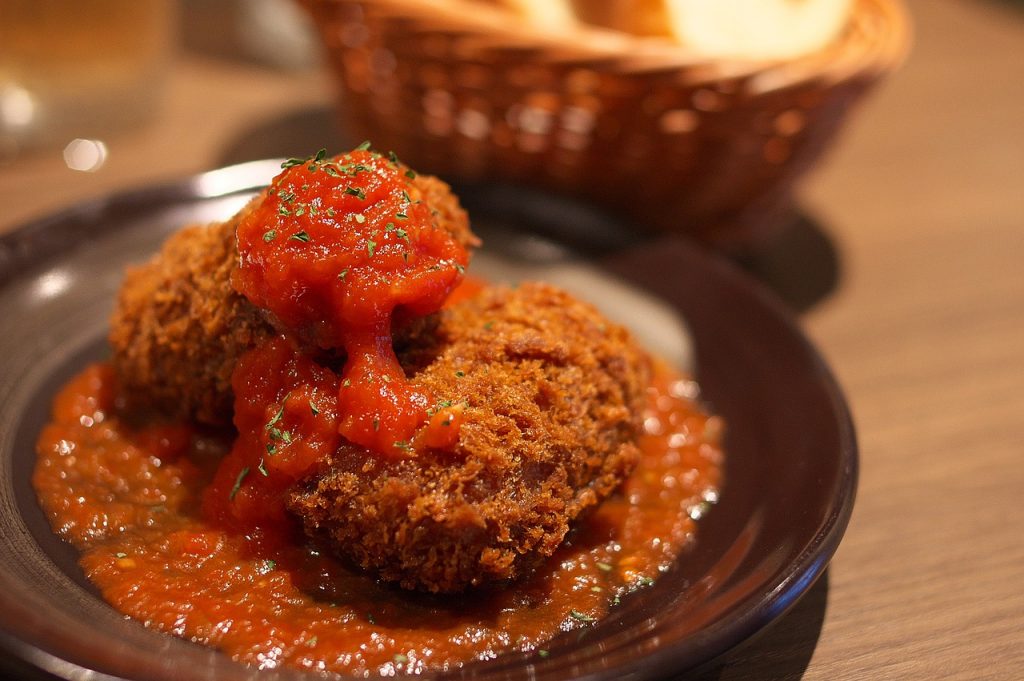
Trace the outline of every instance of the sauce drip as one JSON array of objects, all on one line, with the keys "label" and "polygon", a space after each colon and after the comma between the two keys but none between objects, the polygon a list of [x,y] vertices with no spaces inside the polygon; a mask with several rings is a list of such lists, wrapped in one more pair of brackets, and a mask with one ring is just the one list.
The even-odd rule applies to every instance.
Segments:
[{"label": "sauce drip", "polygon": [[317,471],[319,464],[339,446],[337,380],[335,373],[298,351],[286,337],[276,337],[243,355],[233,373],[232,382],[235,395],[234,420],[238,433],[229,453],[221,460],[210,485],[204,490],[202,509],[204,517],[219,526],[244,534],[255,544],[278,545],[288,542],[294,523],[285,507],[285,497],[293,484]]},{"label": "sauce drip", "polygon": [[[232,529],[247,536],[256,544],[279,544],[286,542],[295,522],[286,510],[286,495],[294,483],[317,472],[319,465],[339,446],[341,437],[339,425],[344,404],[339,403],[339,385],[347,398],[360,391],[330,369],[318,363],[286,336],[278,336],[262,343],[241,357],[232,375],[232,388],[234,395],[234,421],[238,434],[228,455],[223,458],[211,484],[204,492],[202,509],[205,518],[221,527]],[[462,406],[456,405],[434,410],[414,438],[416,447],[445,449],[455,445],[462,420]],[[483,284],[468,276],[455,288],[446,305],[475,294]],[[380,421],[371,422],[371,428],[382,428]]]},{"label": "sauce drip", "polygon": [[232,276],[234,287],[255,305],[269,311],[286,329],[322,348],[344,350],[346,356],[338,392],[339,433],[351,442],[381,453],[399,455],[408,450],[418,428],[426,421],[431,396],[409,384],[394,352],[391,331],[395,313],[421,317],[438,311],[460,280],[468,261],[468,253],[455,237],[440,226],[414,183],[415,174],[397,162],[364,147],[331,159],[321,152],[312,159],[291,159],[237,228],[239,264]]}]

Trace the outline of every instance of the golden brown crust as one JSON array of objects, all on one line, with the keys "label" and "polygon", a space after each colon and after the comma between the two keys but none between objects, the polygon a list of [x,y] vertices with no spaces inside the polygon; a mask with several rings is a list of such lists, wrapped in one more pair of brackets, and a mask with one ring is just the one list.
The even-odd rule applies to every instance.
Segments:
[{"label": "golden brown crust", "polygon": [[114,351],[114,363],[126,392],[138,406],[153,408],[173,417],[193,417],[208,424],[229,422],[232,403],[230,377],[237,359],[257,342],[273,333],[273,328],[246,299],[232,289],[229,277],[237,258],[234,235],[237,218],[208,226],[190,226],[173,235],[150,262],[127,272],[113,315],[109,339]]},{"label": "golden brown crust", "polygon": [[[109,339],[118,376],[136,406],[153,409],[170,417],[186,417],[217,426],[230,423],[232,402],[230,377],[238,357],[275,330],[265,316],[232,288],[230,278],[238,259],[234,230],[248,207],[227,222],[188,227],[171,237],[151,261],[128,272],[120,292],[112,318]],[[424,193],[424,200],[437,212],[436,220],[465,246],[474,247],[478,242],[470,229],[467,216],[447,184],[433,177],[418,175],[412,183]]]},{"label": "golden brown crust", "polygon": [[329,537],[337,552],[403,586],[435,592],[455,592],[472,585],[515,578],[552,553],[563,540],[573,520],[613,492],[633,468],[639,455],[635,443],[649,370],[648,361],[624,329],[605,320],[593,308],[548,285],[530,284],[514,289],[491,289],[443,313],[436,329],[421,334],[402,355],[414,380],[442,400],[467,403],[455,451],[418,451],[415,457],[394,461],[361,449],[343,447],[329,464],[329,472],[297,489],[289,504],[311,535]]}]

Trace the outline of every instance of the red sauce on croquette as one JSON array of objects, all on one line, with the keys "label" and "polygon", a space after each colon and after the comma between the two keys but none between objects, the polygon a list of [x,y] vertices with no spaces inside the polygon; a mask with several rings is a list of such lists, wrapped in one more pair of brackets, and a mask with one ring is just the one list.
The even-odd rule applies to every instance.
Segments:
[{"label": "red sauce on croquette", "polygon": [[[263,340],[240,359],[232,377],[237,438],[202,500],[206,517],[265,542],[276,542],[284,524],[286,491],[297,481],[312,474],[344,439],[381,456],[408,456],[420,448],[448,449],[456,443],[462,416],[458,406],[430,412],[434,397],[408,381],[395,353],[391,331],[395,314],[419,318],[439,310],[462,281],[469,254],[456,236],[440,226],[413,180],[416,174],[391,157],[363,148],[329,159],[323,151],[309,159],[291,159],[237,226],[238,265],[232,272],[232,285],[253,304],[271,314],[285,334]],[[344,355],[344,365],[338,373],[314,360],[315,347]]]},{"label": "red sauce on croquette", "polygon": [[[196,431],[189,424],[130,423],[118,413],[119,393],[113,370],[106,364],[92,365],[68,383],[54,400],[52,419],[40,436],[33,482],[41,504],[56,532],[80,550],[83,571],[114,607],[148,627],[217,648],[239,662],[261,668],[289,667],[352,674],[390,674],[449,668],[516,650],[538,652],[559,632],[593,626],[627,593],[650,584],[695,537],[694,517],[716,496],[720,478],[719,419],[703,414],[694,401],[695,384],[662,367],[648,390],[641,463],[622,488],[581,523],[555,555],[534,573],[516,584],[455,597],[424,596],[388,587],[337,560],[302,534],[294,520],[276,509],[252,510],[265,515],[257,532],[230,527],[223,499],[251,505],[246,479],[274,494],[285,481],[302,476],[336,435],[328,425],[336,379],[294,357],[283,340],[265,347],[261,361],[276,362],[287,370],[257,386],[251,404],[242,399],[236,419],[251,423],[257,447],[276,446],[278,458],[263,461],[280,479],[250,470],[236,489],[239,471],[251,462],[237,461],[234,475],[219,462],[231,459],[229,439]],[[292,448],[279,434],[292,429],[303,434]]]},{"label": "red sauce on croquette", "polygon": [[232,276],[233,285],[255,305],[270,312],[282,326],[322,348],[343,350],[346,358],[338,386],[338,430],[347,440],[382,454],[399,456],[418,444],[411,441],[425,423],[424,445],[451,446],[458,424],[443,428],[426,414],[433,397],[408,382],[394,352],[391,331],[395,313],[418,318],[438,311],[461,279],[468,261],[468,252],[458,239],[439,225],[414,182],[415,173],[401,165],[395,157],[386,157],[365,147],[329,159],[323,151],[311,159],[291,159],[237,227],[239,263]]}]

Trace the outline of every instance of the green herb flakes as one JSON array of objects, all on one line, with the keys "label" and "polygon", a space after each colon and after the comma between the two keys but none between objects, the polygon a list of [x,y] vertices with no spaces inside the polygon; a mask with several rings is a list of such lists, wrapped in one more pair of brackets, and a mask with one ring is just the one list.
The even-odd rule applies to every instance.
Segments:
[{"label": "green herb flakes", "polygon": [[229,501],[233,501],[241,487],[243,481],[249,473],[250,471],[249,467],[244,467],[239,473],[229,494]]},{"label": "green herb flakes", "polygon": [[595,622],[596,618],[593,617],[574,609],[570,611],[570,617],[580,622],[589,623]]}]

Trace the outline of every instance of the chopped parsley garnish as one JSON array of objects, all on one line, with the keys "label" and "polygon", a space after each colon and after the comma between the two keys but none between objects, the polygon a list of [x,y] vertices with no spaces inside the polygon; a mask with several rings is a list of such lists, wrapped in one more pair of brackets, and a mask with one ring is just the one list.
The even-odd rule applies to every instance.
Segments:
[{"label": "chopped parsley garnish", "polygon": [[357,223],[361,224],[365,223],[366,217],[362,214],[356,214],[355,213],[354,218]]},{"label": "chopped parsley garnish", "polygon": [[265,467],[265,463],[263,458],[261,457],[259,464],[257,468],[260,474],[264,477],[269,477],[269,474]]},{"label": "chopped parsley garnish", "polygon": [[292,441],[292,434],[287,430],[281,430],[276,427],[271,427],[269,430],[270,437],[275,440],[281,441],[289,445]]},{"label": "chopped parsley garnish", "polygon": [[249,467],[244,467],[239,473],[229,494],[229,500],[233,501],[241,487],[243,481],[250,471]]},{"label": "chopped parsley garnish", "polygon": [[355,148],[358,151],[364,151],[369,150],[371,146],[371,143],[368,139]]},{"label": "chopped parsley garnish", "polygon": [[269,430],[282,419],[286,403],[290,397],[290,392],[288,392],[281,401],[280,406],[278,410],[267,424],[264,429]]},{"label": "chopped parsley garnish", "polygon": [[405,654],[398,653],[394,655],[394,662],[397,664],[404,664],[408,662],[408,658]]},{"label": "chopped parsley garnish", "polygon": [[409,169],[410,170],[407,170],[405,174],[407,178],[411,179],[415,179],[416,178],[416,174],[413,170]]},{"label": "chopped parsley garnish", "polygon": [[263,242],[270,242],[276,237],[277,233],[275,229],[271,229],[266,231],[263,235]]},{"label": "chopped parsley garnish", "polygon": [[539,657],[543,658],[547,658],[549,655],[549,651],[545,649],[538,649],[537,653]]},{"label": "chopped parsley garnish", "polygon": [[310,236],[305,231],[301,231],[293,234],[288,238],[291,240],[296,240],[302,242],[310,242]]},{"label": "chopped parsley garnish", "polygon": [[596,621],[596,618],[592,617],[574,609],[570,611],[570,616],[574,619],[578,621],[586,623],[590,623]]},{"label": "chopped parsley garnish", "polygon": [[[287,392],[281,401],[279,409],[265,426],[265,430],[268,431],[271,439],[284,442],[289,445],[292,441],[292,435],[289,431],[279,429],[276,424],[280,422],[284,414],[285,404],[290,397],[291,393]],[[276,451],[276,447],[271,444],[267,444],[267,453],[273,455]]]},{"label": "chopped parsley garnish", "polygon": [[611,564],[604,562],[597,562],[596,565],[599,569],[606,572],[610,571],[614,568]]},{"label": "chopped parsley garnish", "polygon": [[394,444],[395,447],[404,451],[412,451],[413,449],[412,445],[407,441],[395,441]]},{"label": "chopped parsley garnish", "polygon": [[348,268],[344,268],[338,275],[338,279],[344,281],[349,271]]},{"label": "chopped parsley garnish", "polygon": [[444,409],[448,408],[452,406],[452,401],[447,399],[439,401],[434,407],[426,409],[428,416],[432,416],[438,413]]},{"label": "chopped parsley garnish", "polygon": [[310,409],[313,416],[316,416],[320,414],[320,411],[312,401],[310,399],[309,403]]},{"label": "chopped parsley garnish", "polygon": [[361,188],[353,187],[350,186],[346,188],[344,193],[346,194],[355,196],[361,200],[365,200],[366,196],[364,192]]},{"label": "chopped parsley garnish", "polygon": [[455,376],[459,378],[463,377],[465,376],[465,372],[461,370],[457,370],[456,372],[455,370]]},{"label": "chopped parsley garnish", "polygon": [[282,216],[290,216],[291,212],[286,206],[282,205],[278,207],[278,214]]},{"label": "chopped parsley garnish", "polygon": [[373,257],[377,243],[372,239],[367,240],[367,247],[368,257]]}]

